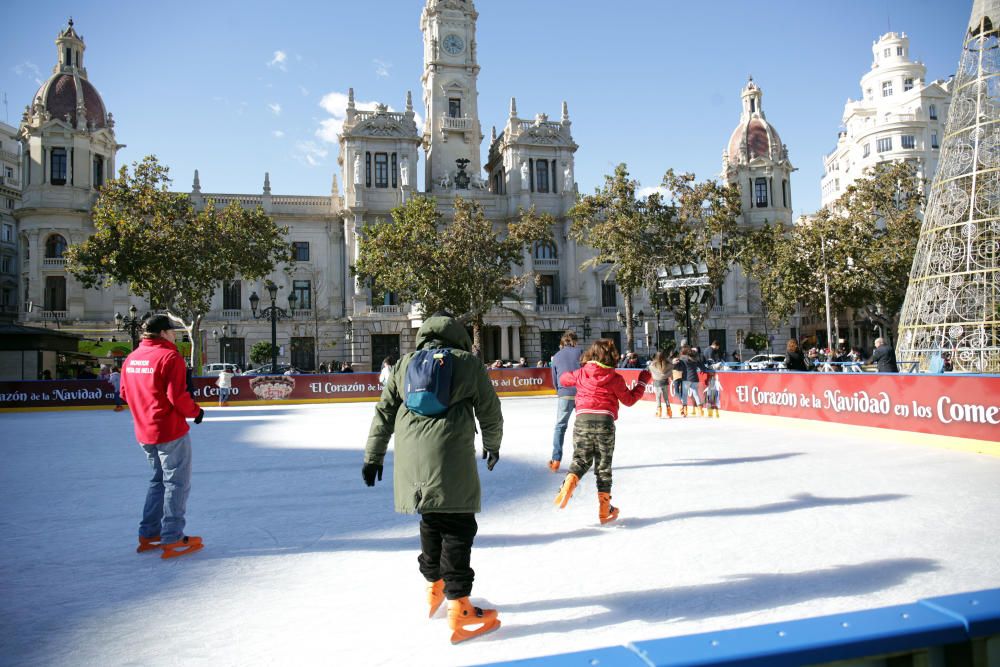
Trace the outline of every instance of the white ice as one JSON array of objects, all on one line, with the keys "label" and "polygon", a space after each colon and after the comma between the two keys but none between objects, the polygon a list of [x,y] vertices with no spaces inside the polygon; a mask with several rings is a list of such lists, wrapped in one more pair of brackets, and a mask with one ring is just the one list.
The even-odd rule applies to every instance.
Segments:
[{"label": "white ice", "polygon": [[869,437],[774,426],[742,418],[654,420],[649,403],[621,410],[615,459],[613,498],[622,515],[617,525],[599,526],[593,473],[586,475],[566,510],[551,505],[561,477],[547,471],[555,398],[513,398],[502,401],[506,425],[500,461],[493,473],[481,466],[484,508],[474,552],[474,603],[498,607],[503,627],[487,637],[452,647],[444,614],[426,619],[424,583],[417,570],[418,518],[393,513],[391,447],[383,482],[367,489],[359,474],[372,403],[210,409],[203,425],[192,427],[196,468],[188,509],[188,533],[205,537],[204,551],[169,561],[133,551],[148,473],[145,458],[133,438],[130,414],[99,411],[0,414],[0,663],[7,665],[469,665],[910,602],[917,598],[1000,586],[1000,458],[890,441],[874,430]]}]

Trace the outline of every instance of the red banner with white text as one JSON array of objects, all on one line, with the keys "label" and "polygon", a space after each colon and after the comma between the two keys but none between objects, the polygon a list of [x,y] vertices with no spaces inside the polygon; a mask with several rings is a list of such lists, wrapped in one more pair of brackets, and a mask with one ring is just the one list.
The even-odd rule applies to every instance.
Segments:
[{"label": "red banner with white text", "polygon": [[[851,373],[832,373],[758,372],[715,372],[719,386],[719,406],[721,410],[823,421],[1000,442],[1000,376]],[[637,377],[638,371],[619,371],[630,381]],[[704,374],[699,392],[703,401],[706,387]],[[654,400],[652,387],[648,387],[645,400]]]}]

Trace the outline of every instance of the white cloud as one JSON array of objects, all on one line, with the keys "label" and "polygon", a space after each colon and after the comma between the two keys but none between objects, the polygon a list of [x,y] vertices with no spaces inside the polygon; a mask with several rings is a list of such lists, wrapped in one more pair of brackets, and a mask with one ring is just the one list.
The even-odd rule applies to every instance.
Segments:
[{"label": "white cloud", "polygon": [[267,105],[271,112],[276,116],[281,114],[282,109],[280,103],[272,103]]},{"label": "white cloud", "polygon": [[[343,123],[346,118],[346,109],[348,101],[348,94],[336,91],[324,94],[319,103],[322,108],[329,113],[332,117],[320,121],[320,126],[315,135],[326,143],[338,143],[338,135],[342,130]],[[377,103],[376,101],[359,101],[355,100],[355,107],[360,110],[374,110]],[[423,132],[424,121],[418,113],[414,118],[419,135]],[[389,112],[396,111],[392,106],[387,106]]]},{"label": "white cloud", "polygon": [[318,145],[312,141],[301,141],[296,143],[296,158],[310,166],[314,167],[322,165],[328,154],[328,150]]},{"label": "white cloud", "polygon": [[267,63],[268,67],[279,69],[283,71],[287,71],[287,53],[278,49],[274,54],[272,60]]},{"label": "white cloud", "polygon": [[38,66],[29,61],[25,61],[16,65],[12,68],[16,75],[28,78],[33,78],[37,85],[42,85],[42,74]]},{"label": "white cloud", "polygon": [[280,139],[284,137],[285,135],[284,131],[278,130],[274,130],[273,132],[272,130],[272,135],[276,138]]},{"label": "white cloud", "polygon": [[662,186],[657,186],[653,187],[644,187],[639,189],[636,193],[637,198],[643,199],[655,192],[659,193],[661,197],[661,200],[666,200],[670,194],[668,190]]},{"label": "white cloud", "polygon": [[389,68],[391,68],[393,64],[384,62],[378,59],[374,59],[373,62],[375,65],[375,72],[377,76],[382,78],[390,76]]}]

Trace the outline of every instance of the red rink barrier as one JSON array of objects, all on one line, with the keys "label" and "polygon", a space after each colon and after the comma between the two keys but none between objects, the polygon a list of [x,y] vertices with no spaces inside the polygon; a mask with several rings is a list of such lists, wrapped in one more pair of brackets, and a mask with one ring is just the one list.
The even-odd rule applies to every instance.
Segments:
[{"label": "red rink barrier", "polygon": [[[383,390],[376,373],[348,373],[340,374],[277,376],[233,376],[229,404],[377,400]],[[101,407],[114,405],[114,392],[110,383],[100,380],[59,380],[55,381],[24,381],[0,382],[0,410],[23,409],[54,409],[70,407]],[[488,373],[499,396],[538,395],[554,394],[549,368],[490,370]],[[198,377],[194,379],[196,401],[208,403],[219,400],[215,377]]]},{"label": "red rink barrier", "polygon": [[[717,373],[720,386],[719,408],[728,411],[796,418],[990,441],[1000,441],[1000,376],[853,373],[725,372]],[[619,370],[630,382],[638,377],[638,370]],[[655,400],[652,387],[647,387],[646,400]],[[700,386],[703,401],[705,386],[704,380]]]}]

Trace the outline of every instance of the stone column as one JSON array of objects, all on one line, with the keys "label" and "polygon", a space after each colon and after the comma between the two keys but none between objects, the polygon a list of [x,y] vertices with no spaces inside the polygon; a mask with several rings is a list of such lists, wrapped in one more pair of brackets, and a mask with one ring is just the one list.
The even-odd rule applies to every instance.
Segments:
[{"label": "stone column", "polygon": [[510,359],[510,348],[508,334],[510,327],[506,325],[500,325],[501,337],[501,343],[500,358],[506,360]]},{"label": "stone column", "polygon": [[[529,246],[523,252],[523,264],[522,275],[534,273],[533,260],[533,248]],[[534,304],[534,291],[535,287],[532,280],[527,281],[522,290],[522,296],[530,304]]]},{"label": "stone column", "polygon": [[580,295],[579,276],[579,271],[577,261],[577,252],[576,243],[570,237],[571,220],[566,220],[563,226],[563,230],[565,241],[564,247],[565,251],[565,267],[567,302],[571,312],[575,312],[579,310]]},{"label": "stone column", "polygon": [[511,333],[512,351],[512,357],[515,361],[519,359],[521,355],[520,342],[520,326],[513,326],[510,327],[512,334]]},{"label": "stone column", "polygon": [[40,230],[34,229],[28,232],[29,259],[28,266],[28,278],[29,282],[28,299],[34,304],[33,311],[28,317],[33,320],[42,319],[41,311],[44,307],[44,280],[41,273],[41,267],[43,252],[40,242]]}]

